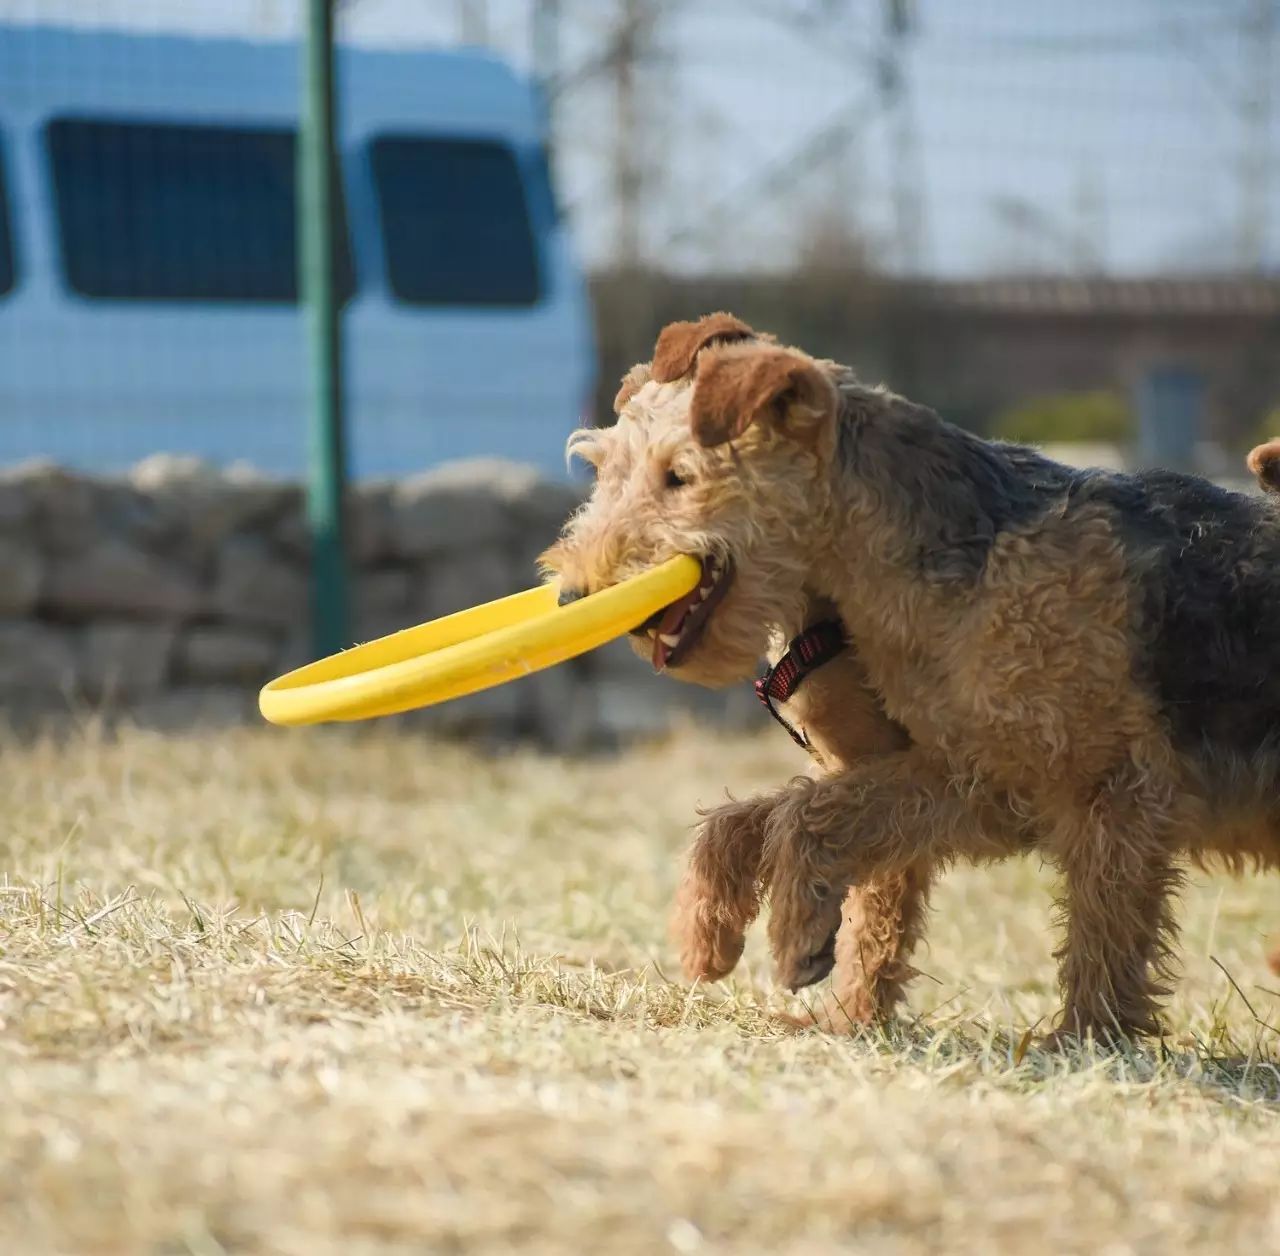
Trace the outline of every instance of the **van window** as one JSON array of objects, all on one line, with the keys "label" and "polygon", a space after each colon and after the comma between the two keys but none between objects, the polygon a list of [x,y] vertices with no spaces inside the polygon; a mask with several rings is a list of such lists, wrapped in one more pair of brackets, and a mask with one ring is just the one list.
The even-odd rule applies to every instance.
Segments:
[{"label": "van window", "polygon": [[13,289],[15,278],[12,237],[10,223],[9,199],[6,178],[4,145],[0,142],[0,297]]},{"label": "van window", "polygon": [[[74,292],[93,298],[165,301],[290,302],[298,300],[295,236],[295,132],[285,129],[249,129],[60,118],[48,123],[47,140],[54,179],[61,247],[67,279]],[[349,242],[339,197],[339,248],[335,272],[340,295],[350,297],[354,286]]]},{"label": "van window", "polygon": [[385,135],[372,140],[371,157],[381,215],[391,292],[400,300],[414,305],[527,306],[539,301],[540,285],[537,251],[519,168],[512,150],[502,142]]},{"label": "van window", "polygon": [[536,209],[540,208],[544,221],[557,224],[562,218],[561,208],[554,188],[551,172],[551,157],[548,149],[544,145],[538,151],[530,173],[529,188],[529,202]]}]

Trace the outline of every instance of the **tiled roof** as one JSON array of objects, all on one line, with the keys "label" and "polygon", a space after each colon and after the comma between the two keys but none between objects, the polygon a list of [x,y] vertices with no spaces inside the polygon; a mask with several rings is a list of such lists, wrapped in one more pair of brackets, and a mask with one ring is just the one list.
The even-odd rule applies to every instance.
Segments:
[{"label": "tiled roof", "polygon": [[907,291],[927,305],[974,312],[1096,315],[1100,314],[1229,315],[1256,317],[1280,316],[1280,276],[1216,276],[1150,279],[1039,277],[917,282],[906,285]]}]

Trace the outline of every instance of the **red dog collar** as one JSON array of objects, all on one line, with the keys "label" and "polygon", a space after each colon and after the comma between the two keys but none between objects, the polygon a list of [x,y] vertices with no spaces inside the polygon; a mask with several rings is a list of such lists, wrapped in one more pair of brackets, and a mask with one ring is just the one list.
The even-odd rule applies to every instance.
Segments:
[{"label": "red dog collar", "polygon": [[809,741],[806,735],[790,724],[777,709],[775,703],[784,702],[793,696],[802,682],[810,673],[836,657],[848,644],[843,624],[838,620],[825,620],[811,626],[792,639],[782,657],[754,682],[755,692],[774,718],[785,728],[794,741],[804,749],[809,750]]}]

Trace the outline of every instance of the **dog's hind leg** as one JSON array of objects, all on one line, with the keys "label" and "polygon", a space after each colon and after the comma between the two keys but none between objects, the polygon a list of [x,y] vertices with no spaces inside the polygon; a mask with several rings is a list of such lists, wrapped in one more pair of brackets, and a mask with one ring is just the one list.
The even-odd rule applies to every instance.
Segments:
[{"label": "dog's hind leg", "polygon": [[890,1016],[906,995],[906,985],[916,973],[908,959],[924,932],[934,868],[923,859],[897,872],[880,875],[849,889],[844,900],[843,919],[836,939],[831,987],[810,1013],[810,1022],[836,1032],[882,1021]]},{"label": "dog's hind leg", "polygon": [[689,852],[687,866],[677,894],[670,930],[679,952],[682,968],[687,979],[717,980],[731,971],[740,958],[747,930],[760,908],[759,868],[764,839],[765,820],[776,799],[776,794],[740,802],[733,801],[705,814]]}]

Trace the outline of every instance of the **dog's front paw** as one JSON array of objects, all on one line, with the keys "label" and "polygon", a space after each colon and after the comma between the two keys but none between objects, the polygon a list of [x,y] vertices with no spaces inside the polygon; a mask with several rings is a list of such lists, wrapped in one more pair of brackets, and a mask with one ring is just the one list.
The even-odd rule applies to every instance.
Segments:
[{"label": "dog's front paw", "polygon": [[683,880],[677,895],[671,922],[671,932],[677,948],[683,973],[687,980],[717,980],[730,973],[740,959],[745,943],[745,925],[739,913],[726,910],[725,906],[706,894],[703,882],[691,872]]},{"label": "dog's front paw", "polygon": [[681,969],[687,981],[715,981],[727,976],[737,964],[744,949],[745,937],[741,932],[723,924],[712,921],[697,925],[682,934],[679,947]]},{"label": "dog's front paw", "polygon": [[824,888],[815,887],[800,895],[775,895],[772,901],[769,933],[774,962],[775,980],[792,993],[824,979],[834,967],[836,936],[841,923],[841,897]]},{"label": "dog's front paw", "polygon": [[824,944],[815,952],[806,956],[789,956],[786,961],[785,970],[782,961],[778,962],[778,980],[793,993],[819,982],[829,975],[835,963],[835,945],[837,933],[833,930]]},{"label": "dog's front paw", "polygon": [[845,884],[832,884],[823,864],[821,839],[816,835],[811,803],[819,783],[811,779],[794,780],[767,817],[761,880],[767,891],[770,908],[769,936],[777,983],[793,992],[826,978],[835,964],[835,937],[841,925]]},{"label": "dog's front paw", "polygon": [[745,934],[760,908],[759,865],[763,838],[762,825],[771,805],[768,799],[755,799],[744,802],[730,802],[705,814],[690,852],[688,865],[678,891],[672,921],[672,931],[685,976],[690,980],[717,980],[728,974],[736,965],[744,948]]}]

